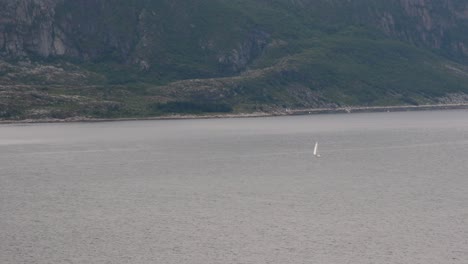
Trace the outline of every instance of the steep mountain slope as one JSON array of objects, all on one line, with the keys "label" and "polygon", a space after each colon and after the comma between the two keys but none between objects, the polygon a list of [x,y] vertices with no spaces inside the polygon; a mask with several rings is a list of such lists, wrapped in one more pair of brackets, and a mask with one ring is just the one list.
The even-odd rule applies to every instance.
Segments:
[{"label": "steep mountain slope", "polygon": [[328,107],[351,105],[394,105],[464,101],[468,92],[468,3],[460,0],[360,0],[356,1],[334,0],[137,0],[133,1],[115,0],[20,0],[16,1],[0,0],[0,118],[30,118],[88,116],[102,117],[145,116],[172,113],[222,112],[269,111],[287,108]]}]

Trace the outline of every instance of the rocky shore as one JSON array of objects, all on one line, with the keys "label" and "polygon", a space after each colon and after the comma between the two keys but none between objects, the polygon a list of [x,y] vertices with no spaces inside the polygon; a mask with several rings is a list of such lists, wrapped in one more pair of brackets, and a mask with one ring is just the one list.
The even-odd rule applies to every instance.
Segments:
[{"label": "rocky shore", "polygon": [[351,107],[329,108],[311,109],[307,109],[291,110],[288,112],[292,115],[320,114],[329,113],[352,113],[375,112],[386,112],[409,111],[414,111],[437,110],[443,110],[464,109],[468,109],[468,103],[459,103],[457,104],[447,104],[425,105],[417,105],[387,106],[367,106],[369,107],[364,106],[360,107],[359,106]]},{"label": "rocky shore", "polygon": [[55,123],[78,122],[104,122],[127,121],[156,120],[171,120],[194,119],[230,118],[246,118],[261,117],[284,116],[302,115],[323,114],[357,113],[384,112],[420,111],[437,110],[445,110],[468,109],[468,103],[461,103],[457,104],[447,104],[427,105],[409,106],[411,105],[393,106],[376,106],[372,107],[358,106],[349,107],[329,108],[294,109],[288,109],[269,112],[238,113],[224,114],[213,114],[191,115],[171,115],[150,117],[132,118],[99,118],[79,117],[81,116],[63,119],[56,119],[52,118],[42,119],[7,120],[0,120],[0,124],[33,123]]}]

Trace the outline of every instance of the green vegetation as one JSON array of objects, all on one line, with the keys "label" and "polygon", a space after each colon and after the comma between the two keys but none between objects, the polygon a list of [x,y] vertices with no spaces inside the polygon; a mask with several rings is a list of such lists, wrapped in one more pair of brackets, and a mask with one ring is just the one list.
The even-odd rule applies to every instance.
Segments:
[{"label": "green vegetation", "polygon": [[171,113],[190,114],[195,113],[201,114],[202,113],[228,113],[233,111],[232,107],[226,104],[212,103],[199,103],[195,102],[173,101],[175,102],[162,103],[164,104],[158,103],[152,104],[149,108],[156,113],[166,114]]},{"label": "green vegetation", "polygon": [[[364,105],[387,105],[436,103],[446,95],[468,93],[468,60],[452,43],[468,43],[468,20],[458,20],[453,25],[440,28],[436,22],[460,19],[438,1],[434,1],[433,30],[421,33],[422,19],[407,14],[399,1],[379,1],[367,0],[351,1],[329,0],[305,1],[279,0],[166,0],[156,1],[146,0],[126,1],[122,0],[92,1],[85,2],[66,0],[56,9],[56,20],[66,26],[72,43],[81,56],[68,56],[43,60],[35,58],[36,65],[22,67],[13,62],[7,67],[0,67],[0,81],[9,85],[28,84],[35,93],[42,95],[42,99],[30,95],[31,91],[17,90],[19,95],[0,100],[0,105],[23,105],[0,111],[0,118],[53,116],[59,118],[75,116],[106,117],[141,117],[174,113],[183,114],[216,113],[292,108]],[[392,29],[384,29],[382,17],[391,14],[393,20]],[[445,30],[438,47],[432,45],[437,41],[431,34],[438,30]],[[43,65],[56,67],[42,71],[34,70]],[[461,9],[464,1],[453,1],[454,6]],[[49,89],[40,90],[38,85]]]}]

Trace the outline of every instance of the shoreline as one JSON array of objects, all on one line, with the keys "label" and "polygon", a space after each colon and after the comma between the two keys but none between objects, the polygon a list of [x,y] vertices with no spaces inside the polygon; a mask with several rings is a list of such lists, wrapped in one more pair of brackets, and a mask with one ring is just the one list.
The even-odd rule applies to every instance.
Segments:
[{"label": "shoreline", "polygon": [[100,118],[74,117],[63,119],[52,119],[54,118],[38,119],[8,120],[0,120],[0,125],[5,124],[25,124],[48,123],[70,123],[89,122],[89,123],[98,122],[138,121],[161,120],[176,120],[199,119],[233,118],[250,118],[263,117],[286,116],[306,115],[327,114],[358,113],[398,112],[413,111],[447,110],[455,110],[468,109],[468,103],[462,103],[458,104],[440,104],[436,105],[400,106],[371,106],[367,107],[361,106],[330,108],[291,109],[283,110],[285,111],[267,112],[239,113],[233,114],[215,114],[193,115],[174,115],[147,117],[125,118]]}]

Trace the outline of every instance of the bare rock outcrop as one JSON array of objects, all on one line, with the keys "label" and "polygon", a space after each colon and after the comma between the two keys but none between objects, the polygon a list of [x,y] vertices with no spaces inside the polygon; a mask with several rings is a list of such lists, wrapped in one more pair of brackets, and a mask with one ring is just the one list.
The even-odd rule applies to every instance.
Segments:
[{"label": "bare rock outcrop", "polygon": [[396,5],[402,7],[397,11],[384,10],[377,13],[380,17],[380,26],[383,31],[389,35],[406,41],[419,46],[425,46],[434,49],[441,50],[445,50],[445,54],[449,53],[453,56],[468,56],[468,50],[466,47],[468,43],[460,36],[468,33],[467,27],[468,23],[468,4],[461,1],[447,0],[394,0]]},{"label": "bare rock outcrop", "polygon": [[[220,34],[219,29],[206,29],[208,23],[200,25],[193,21],[193,14],[186,1],[167,1],[79,0],[0,0],[0,59],[65,57],[83,60],[111,60],[120,63],[134,65],[142,71],[150,71],[159,65],[171,67],[179,62],[174,62],[174,54],[180,57],[188,49],[193,49],[189,55],[200,61],[204,60],[211,64],[217,63],[220,75],[236,74],[246,70],[251,62],[260,55],[272,40],[270,33],[254,24],[249,28],[238,27],[240,38],[231,40],[229,35]],[[423,47],[439,50],[446,56],[468,58],[468,42],[464,36],[468,33],[468,2],[453,0],[393,0],[383,1],[377,5],[370,5],[371,0],[354,2],[341,0],[329,1],[283,0],[298,8],[306,10],[316,10],[318,6],[325,6],[331,12],[344,7],[349,8],[346,12],[356,22],[370,26],[376,25],[389,36]],[[212,0],[211,4],[220,4],[225,0]],[[228,46],[219,42],[229,42]],[[168,12],[172,16],[163,16]],[[310,11],[322,19],[326,19]],[[211,23],[219,22],[214,19]],[[204,10],[201,6],[199,12]],[[178,49],[173,47],[179,45]]]},{"label": "bare rock outcrop", "polygon": [[0,3],[0,57],[17,58],[26,57],[32,55],[43,57],[69,55],[77,53],[75,48],[71,45],[67,36],[60,27],[56,20],[56,6],[63,0],[19,0],[15,1],[1,0]]}]

